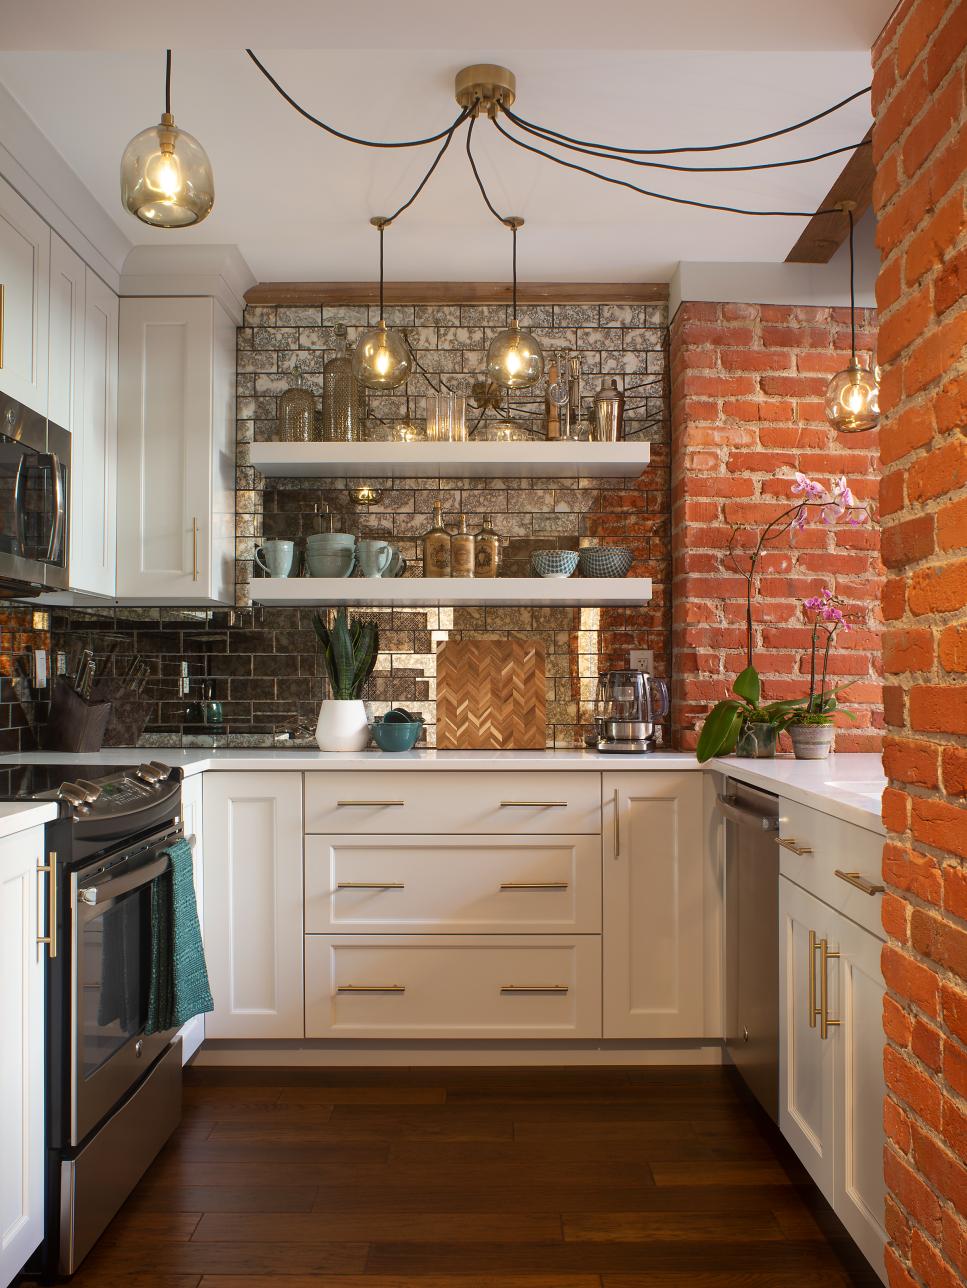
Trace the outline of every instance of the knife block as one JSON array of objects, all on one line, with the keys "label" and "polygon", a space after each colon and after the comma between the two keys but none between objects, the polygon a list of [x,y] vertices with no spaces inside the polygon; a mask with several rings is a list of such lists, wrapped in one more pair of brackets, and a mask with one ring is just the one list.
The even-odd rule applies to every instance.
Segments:
[{"label": "knife block", "polygon": [[139,697],[130,687],[126,687],[121,680],[108,678],[98,682],[96,689],[96,700],[107,701],[110,707],[110,716],[103,739],[103,745],[110,747],[131,747],[136,746],[155,705],[152,701]]},{"label": "knife block", "polygon": [[50,704],[49,716],[43,732],[43,749],[68,752],[94,752],[101,750],[105,732],[111,712],[111,703],[107,701],[91,701],[84,699],[62,676],[57,678]]}]

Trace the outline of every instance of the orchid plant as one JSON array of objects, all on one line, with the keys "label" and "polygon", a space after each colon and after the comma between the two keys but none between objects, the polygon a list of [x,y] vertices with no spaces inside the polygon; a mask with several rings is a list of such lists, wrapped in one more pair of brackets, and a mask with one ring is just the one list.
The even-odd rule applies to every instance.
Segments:
[{"label": "orchid plant", "polygon": [[[810,662],[810,677],[809,694],[804,706],[794,713],[792,723],[803,725],[823,725],[832,723],[837,705],[837,695],[854,681],[850,681],[827,692],[826,686],[830,651],[837,631],[849,632],[850,627],[844,613],[832,591],[825,586],[818,594],[803,601],[803,612],[812,623]],[[817,691],[817,653],[821,636],[825,637],[822,649],[819,685]]]},{"label": "orchid plant", "polygon": [[826,525],[844,523],[854,528],[872,519],[869,507],[857,501],[845,477],[840,477],[829,489],[798,471],[790,489],[795,501],[765,525],[744,560],[737,543],[743,524],[733,524],[725,557],[746,582],[746,666],[733,683],[734,696],[717,703],[705,720],[696,751],[700,762],[732,752],[746,724],[763,722],[782,730],[792,723],[825,714],[831,719],[837,689],[827,694],[824,687],[832,636],[844,621],[836,621],[824,648],[821,692],[815,692],[815,652],[820,622],[829,623],[836,619],[822,616],[824,609],[842,615],[841,610],[830,600],[815,597],[820,604],[814,624],[812,677],[809,697],[762,704],[762,683],[754,666],[753,599],[759,561],[768,544],[787,534],[791,544],[814,517]]}]

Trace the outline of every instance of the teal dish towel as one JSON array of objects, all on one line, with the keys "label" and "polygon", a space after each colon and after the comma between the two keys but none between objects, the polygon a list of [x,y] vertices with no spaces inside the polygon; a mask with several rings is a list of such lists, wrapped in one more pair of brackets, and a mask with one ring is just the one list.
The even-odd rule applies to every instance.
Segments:
[{"label": "teal dish towel", "polygon": [[151,883],[151,965],[147,1023],[144,1031],[149,1034],[180,1027],[191,1018],[214,1010],[203,948],[193,881],[193,856],[191,847],[185,839],[179,839],[168,849],[169,868]]}]

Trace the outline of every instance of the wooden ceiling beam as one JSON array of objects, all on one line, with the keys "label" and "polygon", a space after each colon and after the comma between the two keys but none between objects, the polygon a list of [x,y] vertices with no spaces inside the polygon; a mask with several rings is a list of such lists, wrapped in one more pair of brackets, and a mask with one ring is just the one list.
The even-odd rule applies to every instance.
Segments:
[{"label": "wooden ceiling beam", "polygon": [[[873,182],[875,174],[870,143],[872,132],[871,126],[862,144],[856,148],[820,205],[820,209],[826,209],[844,201],[855,202],[854,220],[858,220],[871,203]],[[790,263],[827,263],[847,238],[848,221],[844,213],[838,212],[831,214],[814,214],[785,260]]]},{"label": "wooden ceiling beam", "polygon": [[[520,304],[664,303],[669,297],[668,283],[561,283],[519,282],[518,299]],[[378,304],[378,282],[267,282],[256,284],[245,293],[246,304],[296,306]],[[512,287],[506,282],[393,282],[384,285],[385,304],[510,304]]]}]

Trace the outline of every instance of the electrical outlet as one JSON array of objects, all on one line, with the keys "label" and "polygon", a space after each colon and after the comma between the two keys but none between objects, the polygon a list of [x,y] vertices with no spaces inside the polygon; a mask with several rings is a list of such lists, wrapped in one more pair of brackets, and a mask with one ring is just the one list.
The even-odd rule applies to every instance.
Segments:
[{"label": "electrical outlet", "polygon": [[629,669],[643,671],[649,674],[653,674],[654,662],[654,651],[650,649],[633,649],[629,651]]}]

